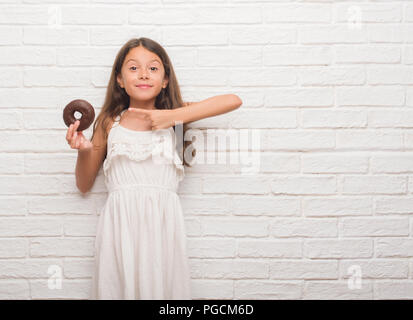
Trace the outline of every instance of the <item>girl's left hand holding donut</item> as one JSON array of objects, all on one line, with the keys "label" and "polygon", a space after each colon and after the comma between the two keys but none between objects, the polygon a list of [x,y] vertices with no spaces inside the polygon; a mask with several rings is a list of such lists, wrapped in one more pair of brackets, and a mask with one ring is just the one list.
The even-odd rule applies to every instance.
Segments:
[{"label": "girl's left hand holding donut", "polygon": [[80,151],[86,150],[90,150],[93,146],[92,142],[87,139],[83,134],[82,131],[77,131],[78,126],[79,128],[80,121],[76,119],[75,123],[70,125],[67,131],[66,138],[66,139],[68,143],[72,149],[77,149]]}]

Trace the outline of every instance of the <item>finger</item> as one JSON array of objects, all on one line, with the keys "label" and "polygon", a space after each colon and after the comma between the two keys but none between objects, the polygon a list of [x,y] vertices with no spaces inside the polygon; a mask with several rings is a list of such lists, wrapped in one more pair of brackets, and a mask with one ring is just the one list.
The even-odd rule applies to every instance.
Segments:
[{"label": "finger", "polygon": [[75,148],[76,144],[76,142],[77,132],[74,132],[71,143],[71,147],[74,148]]},{"label": "finger", "polygon": [[78,131],[77,130],[78,126],[79,128],[80,123],[79,119],[78,121],[77,119],[74,124],[74,130]]},{"label": "finger", "polygon": [[74,138],[75,140],[75,135],[76,131],[74,129],[74,124],[72,124],[71,127],[72,127],[71,130],[71,140],[73,143]]},{"label": "finger", "polygon": [[79,139],[78,137],[79,148],[81,144],[82,146],[84,139],[84,135],[83,137],[82,131],[79,131],[78,134]]},{"label": "finger", "polygon": [[73,122],[69,127],[68,136],[68,141],[72,141],[70,140],[73,139],[74,134],[76,127],[75,129],[76,120],[74,124]]},{"label": "finger", "polygon": [[69,143],[71,135],[71,130],[72,126],[71,124],[68,128],[66,136],[66,139]]},{"label": "finger", "polygon": [[77,119],[73,125],[72,124],[73,136],[75,132],[76,134],[77,132],[77,128],[79,127],[80,121],[78,120]]},{"label": "finger", "polygon": [[143,120],[147,120],[151,118],[149,114],[142,113],[138,112],[133,112],[133,117],[139,119]]},{"label": "finger", "polygon": [[76,143],[75,138],[75,134],[72,135],[74,136],[72,136],[70,144],[73,149],[75,146],[75,141]]},{"label": "finger", "polygon": [[80,147],[81,135],[80,137],[79,133],[77,133],[76,144],[76,148],[79,148]]},{"label": "finger", "polygon": [[75,146],[76,148],[80,148],[79,147],[81,136],[79,131],[76,131],[76,135]]},{"label": "finger", "polygon": [[139,108],[128,108],[128,112],[129,111],[139,114],[143,114],[146,115],[150,113],[150,111],[148,110],[143,109]]},{"label": "finger", "polygon": [[72,143],[74,134],[74,124],[71,124],[70,127],[68,135],[69,135],[69,138],[67,139],[70,145]]}]

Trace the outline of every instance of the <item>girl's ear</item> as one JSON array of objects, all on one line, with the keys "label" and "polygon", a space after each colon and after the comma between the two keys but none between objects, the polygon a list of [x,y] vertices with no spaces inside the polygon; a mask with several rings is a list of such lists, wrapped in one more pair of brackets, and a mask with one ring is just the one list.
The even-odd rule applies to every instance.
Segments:
[{"label": "girl's ear", "polygon": [[166,88],[168,84],[169,80],[167,77],[165,77],[162,84],[162,88]]},{"label": "girl's ear", "polygon": [[123,87],[122,81],[120,75],[117,75],[117,80],[118,84],[122,89]]}]

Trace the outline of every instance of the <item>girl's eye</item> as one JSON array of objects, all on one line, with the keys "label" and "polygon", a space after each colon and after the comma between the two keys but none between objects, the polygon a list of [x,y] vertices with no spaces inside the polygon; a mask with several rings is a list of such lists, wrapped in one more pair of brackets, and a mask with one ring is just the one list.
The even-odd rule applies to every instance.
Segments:
[{"label": "girl's eye", "polygon": [[[159,68],[155,67],[151,67],[152,71],[158,70],[157,69]],[[128,69],[136,68],[137,67],[133,66]],[[134,72],[136,69],[133,69]],[[153,70],[154,68],[155,70]]]}]

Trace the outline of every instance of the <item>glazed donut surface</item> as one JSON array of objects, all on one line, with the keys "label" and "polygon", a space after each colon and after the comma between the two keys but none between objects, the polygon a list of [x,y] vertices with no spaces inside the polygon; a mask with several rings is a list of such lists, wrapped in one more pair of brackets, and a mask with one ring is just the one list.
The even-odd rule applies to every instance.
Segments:
[{"label": "glazed donut surface", "polygon": [[95,116],[94,108],[90,103],[85,100],[80,99],[76,99],[67,104],[63,112],[63,119],[67,127],[68,127],[72,124],[77,120],[74,115],[76,111],[82,114],[81,118],[79,119],[80,123],[76,131],[82,131],[86,129],[93,123]]}]

